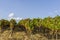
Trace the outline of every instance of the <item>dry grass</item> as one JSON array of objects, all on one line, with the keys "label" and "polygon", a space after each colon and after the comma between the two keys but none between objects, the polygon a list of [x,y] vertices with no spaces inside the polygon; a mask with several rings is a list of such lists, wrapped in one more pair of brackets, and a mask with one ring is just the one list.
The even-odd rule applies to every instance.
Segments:
[{"label": "dry grass", "polygon": [[[12,35],[11,37],[11,32],[8,30],[4,31],[4,32],[0,34],[0,40],[49,40],[47,38],[42,35],[37,33],[38,34],[31,34],[30,36],[28,35],[24,32],[16,32],[12,34]],[[51,39],[50,38],[50,40],[51,40]]]}]

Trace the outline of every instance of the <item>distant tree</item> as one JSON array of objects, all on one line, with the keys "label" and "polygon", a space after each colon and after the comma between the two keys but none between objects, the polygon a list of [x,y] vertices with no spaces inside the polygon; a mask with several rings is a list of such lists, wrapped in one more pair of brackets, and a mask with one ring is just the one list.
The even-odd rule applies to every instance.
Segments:
[{"label": "distant tree", "polygon": [[31,21],[28,17],[27,19],[21,20],[18,22],[18,25],[22,26],[21,25],[28,31],[30,31],[30,21]]},{"label": "distant tree", "polygon": [[0,27],[1,31],[8,28],[9,26],[9,21],[4,19],[1,19],[0,22]]},{"label": "distant tree", "polygon": [[53,18],[54,20],[54,24],[55,28],[54,29],[54,33],[56,36],[56,40],[57,40],[57,32],[60,28],[60,16],[58,15]]},{"label": "distant tree", "polygon": [[1,19],[0,22],[0,34],[2,29]]},{"label": "distant tree", "polygon": [[[11,33],[12,34],[14,29],[16,25],[17,24],[15,19],[11,19],[10,22],[10,27]],[[11,36],[12,36],[13,35],[11,35]]]}]

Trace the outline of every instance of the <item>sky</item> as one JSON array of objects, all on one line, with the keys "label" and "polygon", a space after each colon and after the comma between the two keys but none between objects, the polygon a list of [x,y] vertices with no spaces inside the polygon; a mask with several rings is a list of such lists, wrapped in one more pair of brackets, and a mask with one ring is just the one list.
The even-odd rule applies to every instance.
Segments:
[{"label": "sky", "polygon": [[12,17],[19,19],[20,18],[39,18],[37,17],[43,18],[48,16],[52,16],[53,17],[57,15],[60,15],[60,0],[0,0],[0,19],[4,19],[2,18],[6,19]]}]

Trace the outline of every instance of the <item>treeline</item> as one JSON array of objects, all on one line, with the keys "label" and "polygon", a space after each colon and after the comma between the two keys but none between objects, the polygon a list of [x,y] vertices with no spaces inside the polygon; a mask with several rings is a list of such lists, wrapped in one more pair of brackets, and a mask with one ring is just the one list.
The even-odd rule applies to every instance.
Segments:
[{"label": "treeline", "polygon": [[50,17],[43,18],[45,19],[39,18],[35,18],[31,19],[29,18],[20,20],[19,22],[15,22],[17,21],[14,19],[9,20],[1,19],[0,22],[0,31],[1,33],[3,29],[6,29],[4,30],[9,29],[13,32],[14,30],[17,31],[24,31],[28,33],[39,33],[37,32],[41,33],[39,32],[47,34],[45,33],[47,33],[55,35],[58,34],[56,33],[60,34],[60,16],[56,16],[53,18],[49,16]]}]

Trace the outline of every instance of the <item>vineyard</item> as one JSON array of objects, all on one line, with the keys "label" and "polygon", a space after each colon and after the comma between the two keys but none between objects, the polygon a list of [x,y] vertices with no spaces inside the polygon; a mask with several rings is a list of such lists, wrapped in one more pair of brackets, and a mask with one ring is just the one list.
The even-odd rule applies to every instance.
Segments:
[{"label": "vineyard", "polygon": [[[6,34],[7,36],[6,37],[8,37],[10,35],[11,37],[10,37],[10,40],[49,40],[50,39],[50,40],[59,40],[60,39],[60,16],[57,15],[57,16],[54,17],[51,17],[49,16],[42,19],[42,18],[33,18],[34,19],[26,18],[26,19],[23,19],[18,22],[17,23],[15,19],[11,19],[11,20],[5,20],[5,19],[2,19],[0,20],[0,37],[1,37],[0,40],[2,40],[3,38],[2,38],[4,33],[5,34],[4,32],[6,32],[7,34]],[[21,38],[22,35],[26,35],[25,37],[28,37],[28,39],[24,39],[24,36]],[[7,39],[4,39],[4,40],[7,40]],[[15,39],[16,37],[17,39]],[[18,39],[19,37],[20,39]],[[34,36],[34,37],[33,36]],[[4,38],[5,38],[5,37]],[[36,37],[36,38],[35,37]],[[38,37],[38,38],[37,38]],[[2,38],[2,39],[1,38]]]}]

